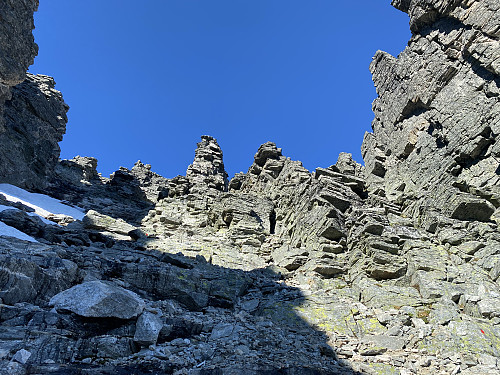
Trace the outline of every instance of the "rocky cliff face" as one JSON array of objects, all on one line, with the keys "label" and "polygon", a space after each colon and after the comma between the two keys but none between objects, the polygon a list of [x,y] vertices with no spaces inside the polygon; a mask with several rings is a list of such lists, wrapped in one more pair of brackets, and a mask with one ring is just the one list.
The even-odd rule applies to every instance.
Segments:
[{"label": "rocky cliff face", "polygon": [[38,7],[38,0],[5,0],[0,5],[0,171],[1,181],[32,189],[43,189],[58,160],[60,150],[58,144],[62,139],[67,121],[66,114],[68,107],[63,101],[61,93],[54,89],[55,83],[51,77],[27,75],[26,71],[33,62],[38,50],[31,31],[34,27],[33,14]]},{"label": "rocky cliff face", "polygon": [[394,1],[393,5],[409,14],[413,35],[407,48],[396,59],[383,51],[377,53],[370,67],[379,97],[374,102],[373,134],[366,134],[362,148],[367,170],[367,179],[370,191],[402,204],[406,214],[428,230],[434,231],[449,218],[465,221],[488,221],[498,219],[500,162],[498,136],[500,132],[500,3],[494,1]]},{"label": "rocky cliff face", "polygon": [[68,107],[63,101],[61,93],[54,89],[55,83],[52,77],[28,74],[23,82],[10,89],[10,99],[5,102],[3,110],[4,129],[0,136],[0,169],[1,181],[11,183],[25,188],[43,190],[58,161],[60,150],[58,142],[62,141],[62,137],[65,132],[67,119],[66,114]]},{"label": "rocky cliff face", "polygon": [[39,4],[39,0],[5,0],[0,6],[0,13],[2,21],[0,28],[0,44],[2,47],[2,53],[0,57],[0,82],[5,86],[14,86],[24,80],[28,68],[34,61],[34,59],[38,52],[38,47],[35,42],[32,33],[34,27],[33,14],[37,9]]},{"label": "rocky cliff face", "polygon": [[[66,107],[47,76],[31,76],[11,90],[16,93],[6,105],[7,125],[0,141],[20,155],[19,167],[8,169],[0,164],[0,180],[28,188],[38,180],[50,197],[30,194],[0,183],[0,229],[10,236],[0,236],[0,374],[360,374],[497,374],[500,367],[500,238],[498,230],[498,185],[499,72],[499,4],[495,1],[412,1],[393,1],[393,5],[409,14],[413,38],[398,59],[379,51],[370,65],[379,96],[374,103],[373,131],[363,141],[364,167],[343,152],[334,165],[311,172],[289,158],[271,141],[260,146],[247,173],[238,174],[228,182],[222,151],[214,138],[203,135],[185,175],[166,180],[138,161],[131,169],[121,168],[107,179],[97,174],[97,159],[81,156],[56,162],[58,141],[64,131]],[[78,206],[70,209],[53,198]]]}]

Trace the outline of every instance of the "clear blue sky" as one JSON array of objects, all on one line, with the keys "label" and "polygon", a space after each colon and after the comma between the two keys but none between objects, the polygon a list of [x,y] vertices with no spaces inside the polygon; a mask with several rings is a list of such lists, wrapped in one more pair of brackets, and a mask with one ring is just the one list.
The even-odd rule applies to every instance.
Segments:
[{"label": "clear blue sky", "polygon": [[216,137],[223,150],[226,169],[231,177],[234,173],[247,170],[259,145],[267,141],[275,141],[286,156],[299,160],[310,170],[335,164],[339,152],[351,152],[356,160],[361,161],[360,148],[364,132],[371,129],[372,113],[371,104],[376,95],[368,68],[377,48],[396,55],[404,49],[410,36],[407,15],[391,7],[390,0],[130,0],[42,0],[35,16],[35,37],[41,51],[29,71],[53,76],[70,107],[67,132],[61,146],[63,159],[79,155],[97,157],[99,171],[106,177],[120,166],[131,168],[137,159],[151,164],[154,171],[168,178],[184,173],[194,156],[194,151],[200,136],[206,134]]}]

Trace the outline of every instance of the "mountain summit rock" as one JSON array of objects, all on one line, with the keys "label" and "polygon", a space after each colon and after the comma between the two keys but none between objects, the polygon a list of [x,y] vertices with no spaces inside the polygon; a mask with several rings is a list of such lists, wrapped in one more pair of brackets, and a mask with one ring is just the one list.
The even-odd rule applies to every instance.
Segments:
[{"label": "mountain summit rock", "polygon": [[409,14],[412,39],[397,58],[379,50],[370,65],[378,96],[374,103],[373,133],[366,133],[362,145],[364,166],[353,160],[351,154],[341,153],[333,166],[309,171],[271,141],[259,146],[248,170],[228,180],[221,149],[214,137],[203,135],[185,175],[167,179],[154,172],[152,166],[139,161],[130,169],[122,167],[107,178],[98,174],[96,158],[79,156],[60,161],[58,143],[65,131],[67,108],[51,77],[25,74],[37,51],[31,32],[38,0],[8,0],[0,4],[0,80],[0,276],[0,374],[190,374],[195,375],[238,374],[500,374],[500,143],[500,5],[497,0],[393,0],[392,5]]}]

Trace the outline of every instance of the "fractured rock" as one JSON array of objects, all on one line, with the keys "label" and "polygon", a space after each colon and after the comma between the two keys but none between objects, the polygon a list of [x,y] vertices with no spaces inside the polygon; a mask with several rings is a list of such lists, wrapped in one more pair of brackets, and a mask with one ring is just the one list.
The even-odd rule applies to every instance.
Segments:
[{"label": "fractured rock", "polygon": [[29,359],[32,353],[24,349],[21,349],[15,353],[12,359],[17,362],[21,363],[22,364],[26,364]]},{"label": "fractured rock", "polygon": [[137,317],[144,310],[144,301],[134,293],[125,289],[99,281],[90,281],[75,286],[58,294],[51,298],[50,304],[60,311],[67,310],[84,317],[129,319]]},{"label": "fractured rock", "polygon": [[208,136],[202,136],[202,141],[197,146],[193,163],[187,168],[186,176],[194,185],[199,187],[204,186],[220,191],[227,191],[228,181],[228,176],[224,168],[222,151],[214,137]]},{"label": "fractured rock", "polygon": [[59,157],[60,149],[58,144],[61,140],[66,128],[68,106],[63,101],[61,93],[54,89],[55,83],[52,77],[28,74],[25,81],[11,89],[11,98],[6,101],[4,111],[4,129],[0,131],[0,178],[2,182],[10,183],[22,187],[42,191],[51,175]]},{"label": "fractured rock", "polygon": [[136,329],[133,340],[137,343],[144,346],[154,345],[158,339],[158,337],[163,326],[163,323],[160,317],[156,314],[146,311],[139,316],[136,325]]}]

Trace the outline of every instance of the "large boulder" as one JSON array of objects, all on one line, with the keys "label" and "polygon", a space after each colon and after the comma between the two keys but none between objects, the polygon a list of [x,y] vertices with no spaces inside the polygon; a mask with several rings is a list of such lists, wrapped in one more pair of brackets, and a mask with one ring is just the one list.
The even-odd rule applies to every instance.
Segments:
[{"label": "large boulder", "polygon": [[143,300],[134,293],[123,288],[99,281],[91,281],[77,285],[54,296],[50,301],[50,305],[54,305],[57,310],[63,310],[70,311],[76,314],[84,317],[101,318],[108,318],[131,319],[136,317],[142,313],[145,305]]}]

